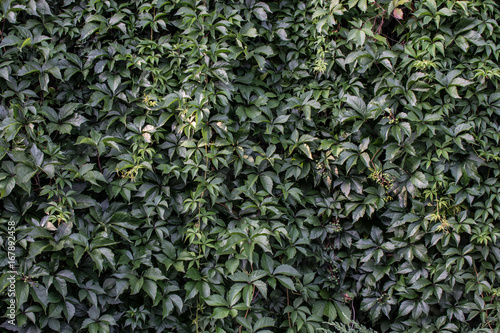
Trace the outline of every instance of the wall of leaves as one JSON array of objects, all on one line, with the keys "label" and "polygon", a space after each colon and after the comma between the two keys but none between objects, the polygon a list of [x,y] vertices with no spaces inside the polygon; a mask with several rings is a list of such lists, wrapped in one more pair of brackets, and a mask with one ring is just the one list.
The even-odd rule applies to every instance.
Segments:
[{"label": "wall of leaves", "polygon": [[[4,295],[8,283],[7,226],[16,225],[16,274],[17,328],[2,318],[1,330],[25,332],[311,332],[328,327],[324,322],[355,320],[381,332],[462,332],[474,328],[499,329],[500,259],[500,156],[499,29],[500,9],[494,0],[310,0],[241,1],[187,0],[121,1],[105,0],[2,0],[0,8],[0,181],[1,219],[0,286]],[[9,300],[3,296],[1,309],[5,309]]]}]

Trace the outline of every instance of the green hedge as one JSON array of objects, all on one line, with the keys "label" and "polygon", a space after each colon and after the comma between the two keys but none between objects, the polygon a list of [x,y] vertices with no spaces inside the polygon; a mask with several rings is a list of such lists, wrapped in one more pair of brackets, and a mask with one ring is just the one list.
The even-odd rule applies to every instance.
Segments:
[{"label": "green hedge", "polygon": [[500,156],[499,29],[500,9],[494,0],[449,1],[367,0],[256,1],[170,0],[142,1],[4,0],[0,1],[0,133],[1,267],[2,311],[10,304],[9,292],[15,285],[16,328],[2,312],[1,330],[27,332],[314,332],[333,320],[348,324],[352,319],[381,332],[461,332],[476,328],[499,329],[500,259]]}]

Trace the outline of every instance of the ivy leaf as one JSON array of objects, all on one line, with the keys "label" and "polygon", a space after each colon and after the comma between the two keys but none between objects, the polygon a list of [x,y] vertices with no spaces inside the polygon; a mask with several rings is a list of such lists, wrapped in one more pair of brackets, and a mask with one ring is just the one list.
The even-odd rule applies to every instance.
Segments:
[{"label": "ivy leaf", "polygon": [[266,46],[261,46],[256,48],[253,52],[263,54],[269,57],[273,55],[274,53],[274,52],[271,46],[265,45]]},{"label": "ivy leaf", "polygon": [[296,291],[295,286],[292,280],[288,277],[280,275],[276,275],[275,277],[284,287],[293,291]]},{"label": "ivy leaf", "polygon": [[146,279],[145,278],[142,288],[151,298],[153,300],[157,299],[156,298],[157,293],[158,289],[157,285],[154,281]]},{"label": "ivy leaf", "polygon": [[225,298],[220,295],[212,295],[207,299],[205,301],[206,303],[211,306],[227,307],[228,305],[228,304]]},{"label": "ivy leaf", "polygon": [[46,1],[44,0],[37,0],[36,3],[37,10],[39,14],[44,15],[52,15],[50,8],[50,7]]},{"label": "ivy leaf", "polygon": [[284,41],[289,41],[287,32],[283,29],[277,29],[275,33],[277,34],[280,39]]},{"label": "ivy leaf", "polygon": [[357,111],[361,113],[364,113],[366,110],[366,103],[360,98],[361,97],[348,95],[346,101],[347,104],[352,108]]},{"label": "ivy leaf", "polygon": [[34,285],[31,290],[33,291],[31,294],[38,303],[42,305],[45,310],[49,304],[49,300],[48,291],[46,287],[41,285]]},{"label": "ivy leaf", "polygon": [[35,161],[36,166],[39,167],[42,165],[44,157],[44,153],[34,144],[32,147],[30,151]]},{"label": "ivy leaf", "polygon": [[301,275],[296,269],[291,266],[286,264],[282,264],[275,269],[273,273],[274,275],[278,274],[282,274],[296,277]]},{"label": "ivy leaf", "polygon": [[77,127],[81,126],[84,122],[88,121],[88,119],[81,115],[74,115],[74,117],[70,119],[65,121],[67,123]]},{"label": "ivy leaf", "polygon": [[118,75],[109,75],[107,81],[109,87],[113,93],[113,94],[117,92],[116,91],[121,82],[121,77]]},{"label": "ivy leaf", "polygon": [[263,21],[267,20],[267,14],[265,10],[261,7],[255,7],[253,11],[254,15],[260,20]]},{"label": "ivy leaf", "polygon": [[262,185],[267,192],[272,195],[273,185],[273,183],[272,178],[266,175],[260,175],[259,178]]},{"label": "ivy leaf", "polygon": [[31,38],[28,38],[24,40],[19,49],[21,50],[26,46],[30,46],[31,44]]},{"label": "ivy leaf", "polygon": [[228,308],[222,307],[215,307],[212,315],[211,318],[216,319],[221,319],[225,318],[230,314],[230,310]]},{"label": "ivy leaf", "polygon": [[335,304],[337,311],[337,313],[341,321],[345,324],[349,324],[351,321],[352,315],[351,311],[347,305],[336,302]]},{"label": "ivy leaf", "polygon": [[368,7],[367,6],[367,0],[358,0],[358,7],[362,12],[366,12]]},{"label": "ivy leaf", "polygon": [[166,278],[163,274],[160,269],[156,268],[150,268],[144,273],[144,277],[150,279],[154,281],[157,281],[166,279]]},{"label": "ivy leaf", "polygon": [[365,42],[366,34],[363,30],[359,29],[352,29],[348,34],[348,41],[354,41],[357,46],[362,46]]},{"label": "ivy leaf", "polygon": [[81,39],[85,39],[87,38],[96,31],[99,27],[99,25],[95,23],[91,22],[92,23],[87,23],[80,32]]},{"label": "ivy leaf", "polygon": [[257,37],[258,35],[257,29],[253,27],[253,24],[249,23],[247,23],[242,27],[241,32],[240,30],[241,35],[249,37]]},{"label": "ivy leaf", "polygon": [[427,187],[428,186],[428,182],[425,176],[422,172],[418,171],[414,173],[410,179],[411,183],[417,187],[422,189]]},{"label": "ivy leaf", "polygon": [[118,12],[120,13],[116,13],[110,18],[109,23],[110,26],[116,25],[118,23],[127,15],[123,13]]},{"label": "ivy leaf", "polygon": [[17,45],[21,42],[21,39],[18,37],[14,35],[9,35],[4,38],[3,39],[0,44],[0,47],[6,47],[10,46]]},{"label": "ivy leaf", "polygon": [[[29,166],[23,164],[19,164],[17,165],[16,166],[16,179],[17,183],[25,183],[29,181],[36,173],[36,170],[35,170]],[[39,161],[42,160],[43,162],[43,153],[40,152],[37,157]]]}]

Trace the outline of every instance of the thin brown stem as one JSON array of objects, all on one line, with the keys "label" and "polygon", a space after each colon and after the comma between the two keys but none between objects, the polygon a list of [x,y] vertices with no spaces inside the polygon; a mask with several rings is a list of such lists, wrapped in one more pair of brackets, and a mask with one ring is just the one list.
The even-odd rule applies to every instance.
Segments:
[{"label": "thin brown stem", "polygon": [[[255,292],[255,285],[253,285],[251,301],[253,301]],[[244,318],[246,319],[248,315],[250,309],[249,307],[246,311],[245,316]],[[237,332],[241,333],[242,327],[242,325],[239,326],[239,331]],[[253,266],[250,262],[251,270],[253,273]]]},{"label": "thin brown stem", "polygon": [[354,325],[355,317],[354,301],[352,299],[351,304],[351,306],[353,315],[352,320],[352,325]]},{"label": "thin brown stem", "polygon": [[[474,264],[473,266],[476,276],[476,278],[479,278],[479,276],[476,268]],[[487,323],[491,330],[493,331],[493,329],[490,322]],[[483,293],[481,290],[480,296],[484,301]],[[485,310],[486,314],[486,318],[488,318],[489,314],[488,315],[488,311],[487,309]]]},{"label": "thin brown stem", "polygon": [[[5,26],[5,17],[2,21],[2,30],[0,32],[0,41],[3,41],[3,34]],[[4,50],[5,52],[5,47]]]},{"label": "thin brown stem", "polygon": [[100,156],[98,148],[96,146],[97,156],[98,166],[101,173],[102,174],[101,162],[100,161]]},{"label": "thin brown stem", "polygon": [[217,202],[216,204],[220,205],[226,208],[229,212],[233,214],[235,219],[239,220],[241,219],[236,212],[237,211],[235,211],[231,209],[227,206],[224,204]]},{"label": "thin brown stem", "polygon": [[22,281],[29,284],[33,287],[35,286],[36,282],[33,281],[31,276],[25,275],[24,274],[19,272],[14,268],[12,268],[11,271],[12,272],[16,275],[20,277]]},{"label": "thin brown stem", "polygon": [[[253,301],[255,290],[255,285],[253,285],[252,294],[252,299]],[[245,316],[244,318],[246,319],[248,315],[250,309],[249,307],[246,311]],[[241,325],[240,328],[241,330]]]},{"label": "thin brown stem", "polygon": [[[3,37],[5,26],[5,18],[3,18],[2,23],[2,28],[0,32],[0,41],[3,41]],[[4,46],[3,50],[5,54],[6,51],[6,48]]]},{"label": "thin brown stem", "polygon": [[[154,25],[150,24],[151,40],[153,40],[153,26]],[[153,12],[153,20],[154,20],[156,15],[155,12],[156,14],[156,9],[154,9]]]}]

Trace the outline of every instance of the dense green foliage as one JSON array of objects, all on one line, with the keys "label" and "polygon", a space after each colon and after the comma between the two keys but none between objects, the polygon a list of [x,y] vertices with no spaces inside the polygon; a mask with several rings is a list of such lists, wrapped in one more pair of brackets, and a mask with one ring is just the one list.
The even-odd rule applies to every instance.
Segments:
[{"label": "dense green foliage", "polygon": [[[0,181],[1,219],[0,286],[4,294],[9,284],[8,226],[15,225],[17,322],[21,332],[311,332],[328,328],[327,321],[356,322],[384,332],[462,332],[476,328],[499,329],[500,257],[500,156],[499,29],[500,9],[493,0],[450,1],[434,0],[296,0],[258,1],[162,0],[148,1],[0,0]],[[16,330],[4,319],[1,330]],[[2,311],[10,300],[2,297]]]},{"label": "dense green foliage", "polygon": [[375,331],[365,327],[354,321],[352,323],[348,324],[341,323],[337,322],[334,322],[330,324],[332,327],[328,329],[320,328],[317,330],[318,332],[329,333],[374,333]]}]

